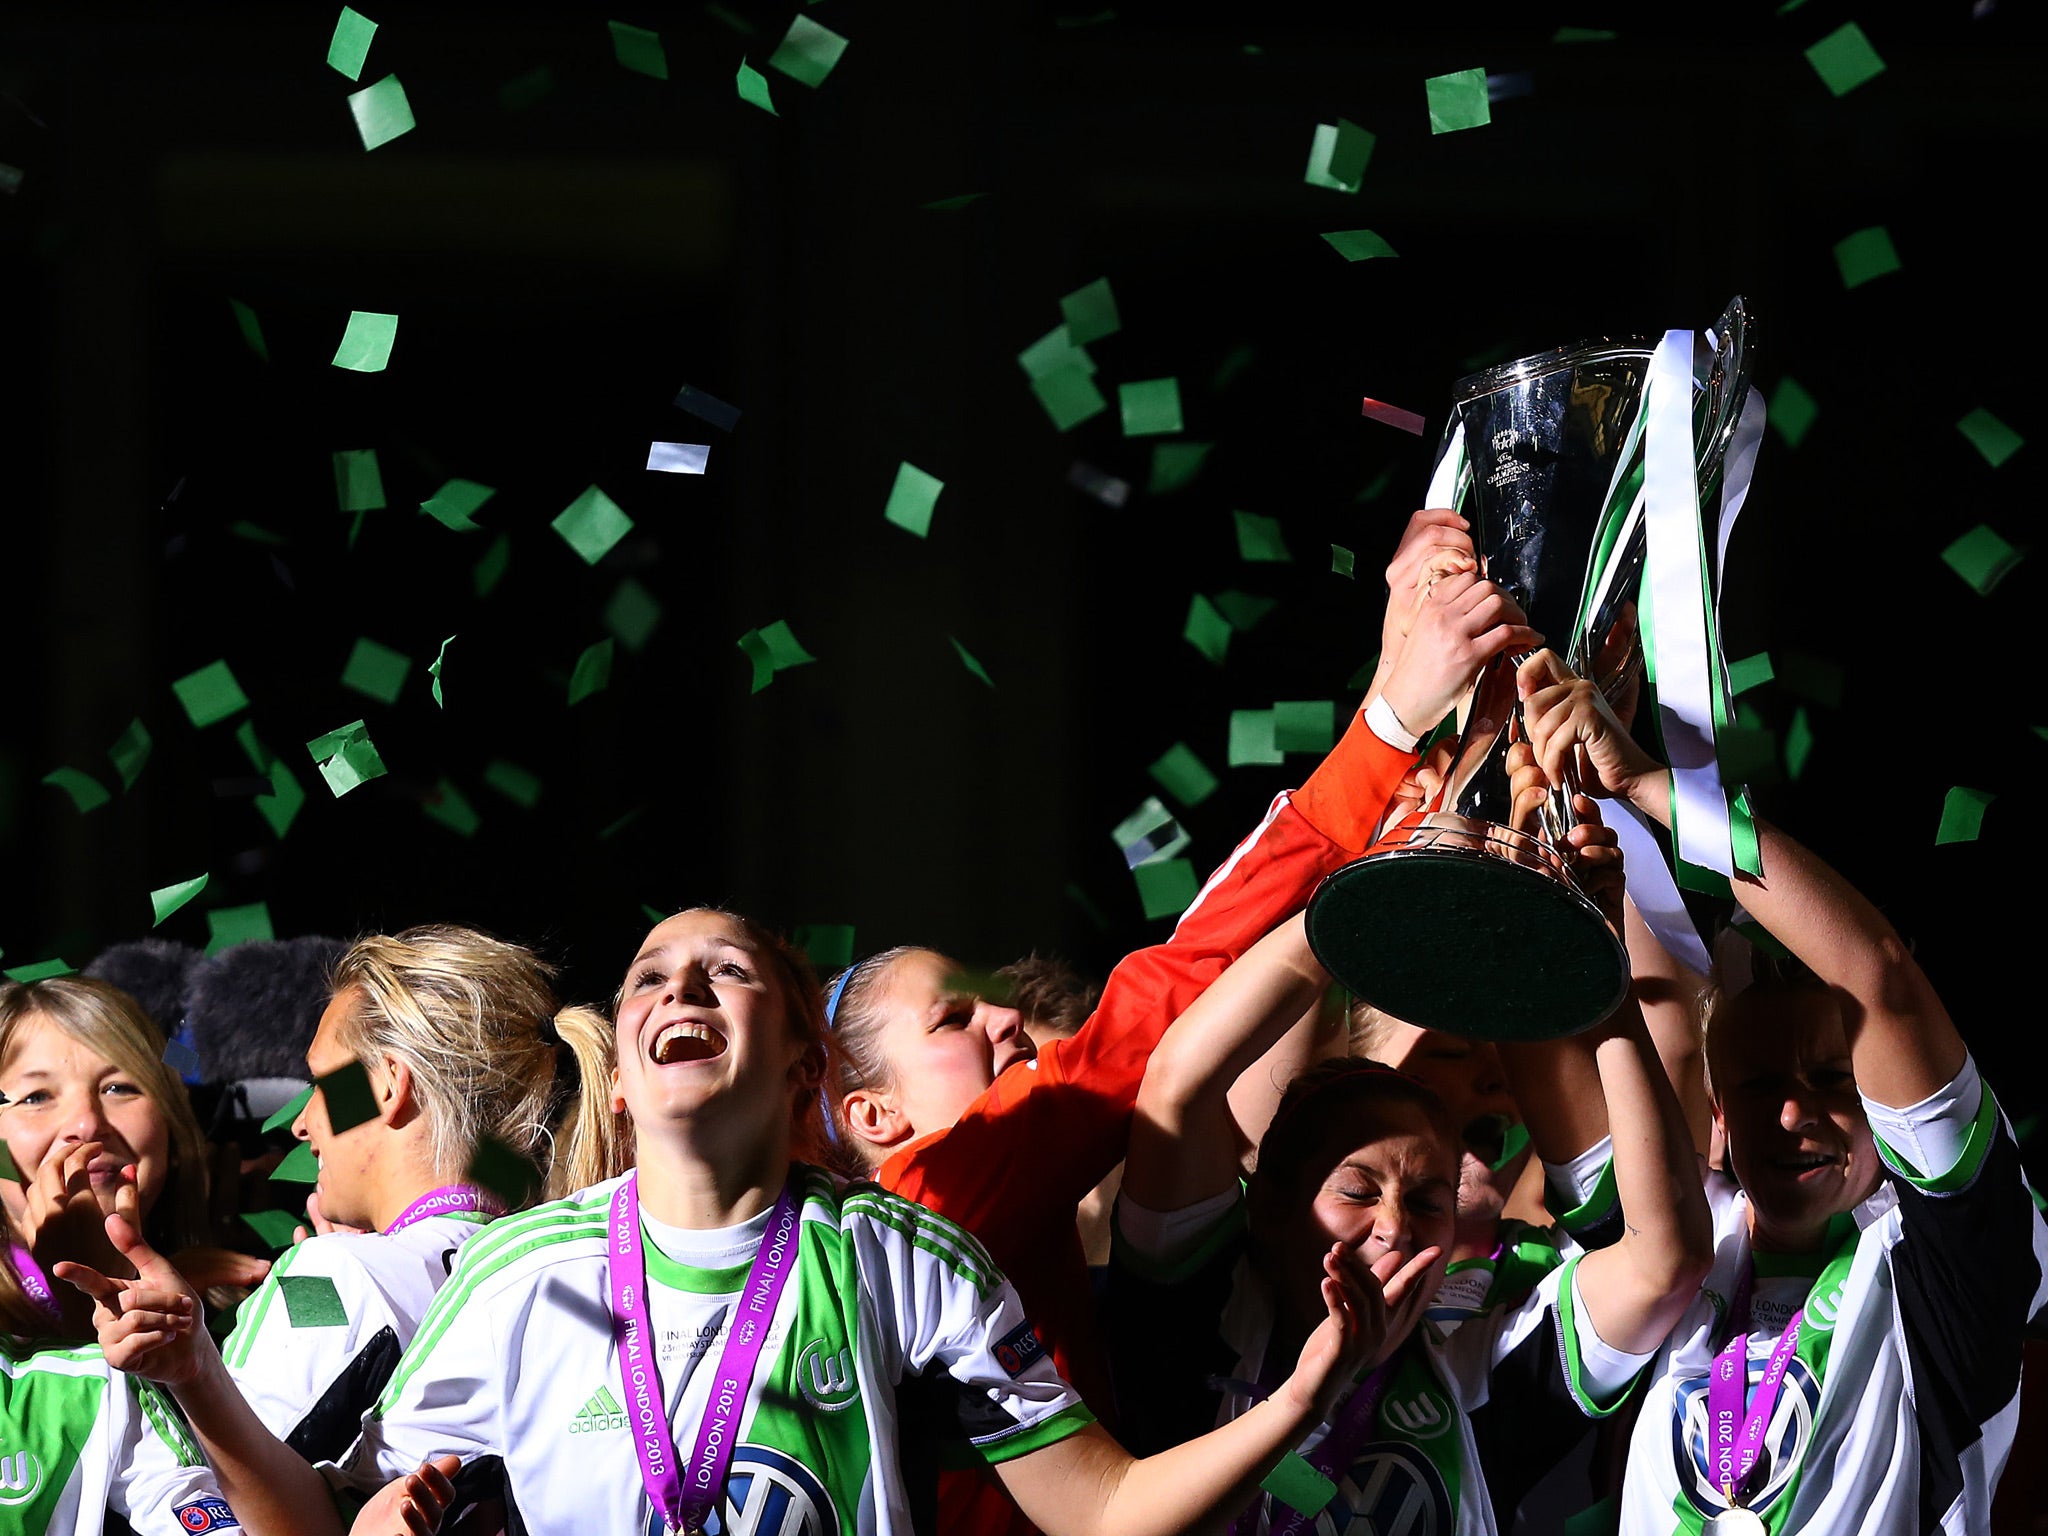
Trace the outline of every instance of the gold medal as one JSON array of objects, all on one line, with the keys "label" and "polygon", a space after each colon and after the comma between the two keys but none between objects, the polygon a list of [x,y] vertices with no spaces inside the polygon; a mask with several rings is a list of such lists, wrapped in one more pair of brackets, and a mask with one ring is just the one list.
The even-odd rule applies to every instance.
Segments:
[{"label": "gold medal", "polygon": [[1750,1509],[1734,1506],[1708,1519],[1703,1526],[1703,1536],[1768,1536],[1768,1526],[1761,1516]]}]

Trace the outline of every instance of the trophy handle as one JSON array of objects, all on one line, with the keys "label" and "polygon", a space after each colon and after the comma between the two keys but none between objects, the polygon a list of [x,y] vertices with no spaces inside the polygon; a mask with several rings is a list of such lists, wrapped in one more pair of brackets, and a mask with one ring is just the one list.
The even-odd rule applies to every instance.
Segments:
[{"label": "trophy handle", "polygon": [[1703,503],[1717,496],[1726,453],[1734,437],[1750,387],[1754,323],[1743,297],[1739,294],[1731,299],[1710,333],[1716,347],[1704,379],[1695,376],[1694,433],[1697,478]]}]

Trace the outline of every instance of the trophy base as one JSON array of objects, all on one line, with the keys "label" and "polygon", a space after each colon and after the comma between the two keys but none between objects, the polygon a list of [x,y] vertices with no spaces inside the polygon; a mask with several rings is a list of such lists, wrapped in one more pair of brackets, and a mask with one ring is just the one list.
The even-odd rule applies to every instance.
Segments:
[{"label": "trophy base", "polygon": [[1596,907],[1558,871],[1470,848],[1440,845],[1376,851],[1331,873],[1319,886],[1307,908],[1307,938],[1318,961],[1346,988],[1381,1011],[1409,1023],[1474,1039],[1529,1042],[1566,1036],[1596,1025],[1621,1002],[1630,979],[1626,951]]}]

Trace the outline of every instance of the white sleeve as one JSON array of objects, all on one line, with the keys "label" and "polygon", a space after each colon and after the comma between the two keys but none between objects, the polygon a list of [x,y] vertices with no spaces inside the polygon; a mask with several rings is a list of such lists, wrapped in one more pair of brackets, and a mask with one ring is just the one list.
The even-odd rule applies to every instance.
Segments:
[{"label": "white sleeve", "polygon": [[1242,1201],[1242,1192],[1237,1187],[1173,1212],[1156,1212],[1121,1194],[1114,1207],[1115,1237],[1129,1252],[1150,1266],[1176,1267],[1201,1250],[1207,1240],[1230,1219]]},{"label": "white sleeve", "polygon": [[1897,1170],[1915,1181],[1940,1181],[1958,1167],[1972,1147],[1973,1136],[1985,1099],[1984,1086],[1973,1058],[1969,1055],[1953,1081],[1917,1104],[1895,1109],[1864,1097],[1863,1103],[1870,1126],[1889,1162],[1910,1164]]},{"label": "white sleeve", "polygon": [[114,1370],[108,1385],[109,1393],[125,1393],[126,1402],[113,1405],[125,1420],[112,1426],[111,1451],[115,1460],[108,1483],[108,1507],[125,1519],[138,1536],[195,1536],[241,1524],[221,1494],[216,1479],[168,1403],[154,1385]]},{"label": "white sleeve", "polygon": [[1593,1196],[1606,1175],[1613,1158],[1612,1136],[1606,1136],[1566,1164],[1542,1163],[1547,1187],[1569,1197],[1569,1208],[1584,1207]]},{"label": "white sleeve", "polygon": [[1576,1280],[1579,1256],[1547,1274],[1532,1292],[1518,1302],[1493,1308],[1461,1326],[1442,1346],[1442,1358],[1467,1412],[1491,1400],[1512,1398],[1518,1411],[1532,1414],[1574,1409],[1585,1418],[1598,1419],[1613,1413],[1655,1350],[1634,1356],[1615,1349],[1600,1338],[1585,1311]]}]

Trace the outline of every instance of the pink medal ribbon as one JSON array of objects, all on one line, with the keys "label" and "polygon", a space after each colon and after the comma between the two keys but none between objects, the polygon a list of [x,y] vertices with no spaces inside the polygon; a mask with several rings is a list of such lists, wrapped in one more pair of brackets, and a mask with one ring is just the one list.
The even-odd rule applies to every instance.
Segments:
[{"label": "pink medal ribbon", "polygon": [[636,1171],[619,1186],[611,1205],[609,1285],[614,1341],[643,1485],[669,1536],[702,1533],[722,1494],[735,1445],[737,1429],[779,1299],[796,1265],[800,1224],[796,1179],[793,1173],[770,1212],[767,1228],[733,1311],[687,1471],[679,1465],[649,1327]]},{"label": "pink medal ribbon", "polygon": [[1795,1351],[1803,1306],[1788,1321],[1747,1406],[1748,1322],[1751,1277],[1745,1273],[1729,1312],[1734,1335],[1715,1359],[1708,1388],[1709,1446],[1712,1479],[1734,1509],[1743,1506],[1742,1485],[1759,1458],[1787,1368]]},{"label": "pink medal ribbon", "polygon": [[18,1243],[11,1243],[9,1250],[9,1258],[28,1300],[40,1311],[53,1318],[61,1316],[61,1309],[49,1280],[28,1248]]},{"label": "pink medal ribbon", "polygon": [[[1302,1459],[1326,1478],[1337,1483],[1344,1469],[1369,1440],[1377,1409],[1392,1373],[1394,1362],[1390,1359],[1378,1366],[1344,1403],[1324,1440]],[[1295,1536],[1314,1527],[1317,1512],[1305,1512],[1282,1506],[1269,1522],[1268,1536]],[[1258,1510],[1263,1499],[1255,1500],[1233,1523],[1230,1536],[1255,1536]]]},{"label": "pink medal ribbon", "polygon": [[504,1215],[504,1207],[476,1187],[463,1185],[449,1185],[435,1188],[416,1199],[390,1224],[383,1231],[383,1235],[392,1235],[424,1219],[458,1212],[479,1211],[495,1216]]}]

